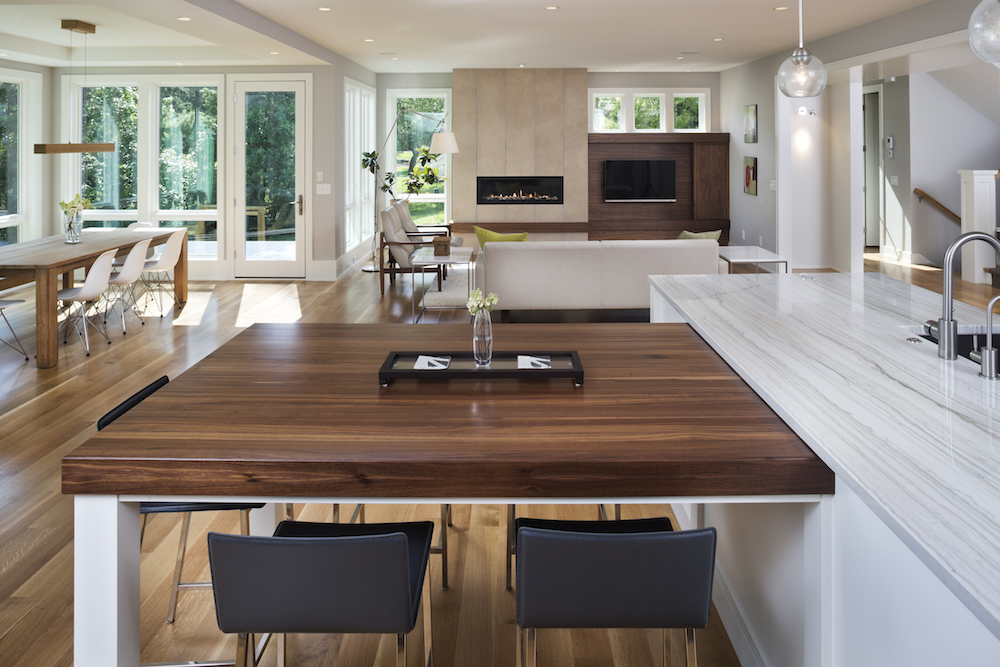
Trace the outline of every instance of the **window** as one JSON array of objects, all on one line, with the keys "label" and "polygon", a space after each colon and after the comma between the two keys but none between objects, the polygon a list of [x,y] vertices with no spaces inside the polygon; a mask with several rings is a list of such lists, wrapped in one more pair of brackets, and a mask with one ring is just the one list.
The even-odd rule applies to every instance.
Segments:
[{"label": "window", "polygon": [[188,251],[190,259],[218,259],[218,203],[220,196],[218,179],[220,86],[222,77],[135,76],[124,80],[112,76],[91,78],[89,87],[80,87],[64,76],[65,97],[74,103],[79,122],[66,140],[116,144],[115,152],[87,153],[71,158],[78,169],[64,179],[60,199],[66,199],[79,192],[93,204],[83,215],[85,227],[125,227],[136,221],[149,221],[160,227],[188,229]]},{"label": "window", "polygon": [[[19,200],[19,178],[20,148],[19,144],[20,124],[20,84],[0,81],[0,219],[20,213]],[[0,222],[0,234],[6,228]],[[4,244],[4,238],[0,236],[0,244]],[[14,229],[15,238],[12,242],[16,242],[16,228]]]},{"label": "window", "polygon": [[589,132],[709,132],[708,102],[710,92],[707,88],[688,91],[665,89],[636,89],[624,92],[608,90],[592,89],[590,93],[591,107]]},{"label": "window", "polygon": [[[99,210],[135,210],[137,205],[137,174],[138,88],[134,86],[109,87],[90,87],[82,89],[83,105],[81,134],[83,143],[114,143],[117,149],[112,152],[82,153],[80,158],[81,170],[81,195],[92,203],[92,208]],[[131,215],[111,226],[125,226],[136,217]],[[95,221],[86,219],[85,226],[95,226]]]},{"label": "window", "polygon": [[602,132],[623,131],[623,125],[621,116],[622,96],[594,96],[593,115],[594,132]]},{"label": "window", "polygon": [[706,106],[705,101],[706,94],[675,93],[673,97],[673,123],[674,131],[683,132],[700,132],[707,131],[705,117]]},{"label": "window", "polygon": [[[447,119],[450,109],[450,90],[388,90],[387,127],[392,125],[398,114],[399,119],[389,138],[386,151],[386,158],[382,160],[383,170],[394,169],[396,180],[394,190],[397,197],[408,198],[411,215],[416,225],[443,223],[449,218],[447,195],[449,156],[440,156],[432,166],[444,180],[415,194],[408,193],[407,182],[421,169],[418,161],[420,149],[430,146],[432,136],[435,132],[448,131]],[[395,145],[395,160],[392,166],[391,149]]]},{"label": "window", "polygon": [[362,153],[377,150],[375,134],[375,89],[345,78],[345,200],[346,222],[346,249],[350,250],[372,235],[374,228],[374,215],[375,177],[361,168]]},{"label": "window", "polygon": [[40,236],[45,232],[40,213],[43,209],[41,201],[44,159],[38,159],[31,151],[32,144],[41,140],[42,116],[42,75],[38,73],[0,68],[0,246],[16,243]]},{"label": "window", "polygon": [[634,95],[634,123],[633,127],[636,132],[649,131],[662,131],[664,127],[665,108],[663,95]]}]

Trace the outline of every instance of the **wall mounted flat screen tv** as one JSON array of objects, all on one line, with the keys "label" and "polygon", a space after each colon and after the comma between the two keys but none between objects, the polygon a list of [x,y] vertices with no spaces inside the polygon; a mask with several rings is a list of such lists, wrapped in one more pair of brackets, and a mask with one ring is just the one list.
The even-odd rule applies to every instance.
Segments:
[{"label": "wall mounted flat screen tv", "polygon": [[605,165],[605,202],[676,202],[676,160],[606,160]]}]

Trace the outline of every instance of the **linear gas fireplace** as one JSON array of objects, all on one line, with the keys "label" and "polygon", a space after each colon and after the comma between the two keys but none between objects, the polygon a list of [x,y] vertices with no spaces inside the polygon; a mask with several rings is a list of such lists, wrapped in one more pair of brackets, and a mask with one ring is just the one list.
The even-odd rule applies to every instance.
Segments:
[{"label": "linear gas fireplace", "polygon": [[563,204],[563,176],[523,177],[477,177],[477,204]]}]

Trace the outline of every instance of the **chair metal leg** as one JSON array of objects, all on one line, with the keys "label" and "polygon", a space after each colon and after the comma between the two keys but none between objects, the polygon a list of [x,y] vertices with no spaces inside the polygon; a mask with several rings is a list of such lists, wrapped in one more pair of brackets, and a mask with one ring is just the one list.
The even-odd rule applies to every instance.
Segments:
[{"label": "chair metal leg", "polygon": [[526,637],[525,644],[525,658],[524,667],[536,667],[536,628],[529,628],[525,630]]},{"label": "chair metal leg", "polygon": [[397,636],[397,642],[396,661],[397,667],[406,667],[406,635],[400,632]]},{"label": "chair metal leg", "polygon": [[663,667],[671,667],[671,629],[667,628],[662,629],[663,637]]},{"label": "chair metal leg", "polygon": [[176,609],[177,599],[180,588],[180,581],[185,553],[191,518],[191,512],[186,512],[182,519],[181,530],[172,585],[168,608],[167,623],[169,624],[174,622]]},{"label": "chair metal leg", "polygon": [[506,590],[512,590],[512,556],[515,550],[515,532],[514,528],[515,522],[515,504],[509,504],[507,514],[507,534],[506,557],[506,582],[505,586]]},{"label": "chair metal leg", "polygon": [[332,523],[339,523],[339,509],[340,505],[336,503],[332,505]]},{"label": "chair metal leg", "polygon": [[686,628],[686,659],[687,667],[697,667],[697,663],[695,637],[695,628]]},{"label": "chair metal leg", "polygon": [[607,521],[609,520],[606,508],[604,504],[598,504],[598,521]]},{"label": "chair metal leg", "polygon": [[433,659],[432,648],[433,640],[432,621],[431,598],[430,574],[428,570],[425,574],[424,579],[422,595],[423,631],[424,657],[424,667],[431,667]]},{"label": "chair metal leg", "polygon": [[148,518],[148,514],[141,514],[140,533],[140,548],[144,538],[144,533],[146,525]]},{"label": "chair metal leg", "polygon": [[450,528],[453,525],[452,520],[452,505],[448,503],[447,508],[447,524]]},{"label": "chair metal leg", "polygon": [[249,515],[250,511],[249,509],[241,509],[240,512],[240,527],[242,535],[247,536],[250,534],[250,519]]},{"label": "chair metal leg", "polygon": [[28,361],[29,359],[28,355],[23,346],[20,342],[13,328],[2,309],[0,309],[0,317],[2,317],[6,323],[16,343],[16,346],[2,339],[0,341],[9,347],[18,351],[25,356],[25,360]]},{"label": "chair metal leg", "polygon": [[295,521],[294,511],[294,507],[292,503],[285,503],[285,520],[291,521]]},{"label": "chair metal leg", "polygon": [[358,504],[355,509],[348,523],[352,524],[356,521],[361,524],[365,524],[365,513],[364,504]]},{"label": "chair metal leg", "polygon": [[615,520],[617,521],[621,521],[621,504],[616,504],[614,505],[615,511]]}]

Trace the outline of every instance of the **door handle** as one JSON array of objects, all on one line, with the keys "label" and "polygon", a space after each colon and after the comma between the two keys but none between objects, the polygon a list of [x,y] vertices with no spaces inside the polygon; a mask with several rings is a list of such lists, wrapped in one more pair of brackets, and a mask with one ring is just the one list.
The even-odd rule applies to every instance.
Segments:
[{"label": "door handle", "polygon": [[298,197],[298,213],[299,215],[303,215],[304,211],[304,196],[300,194]]}]

